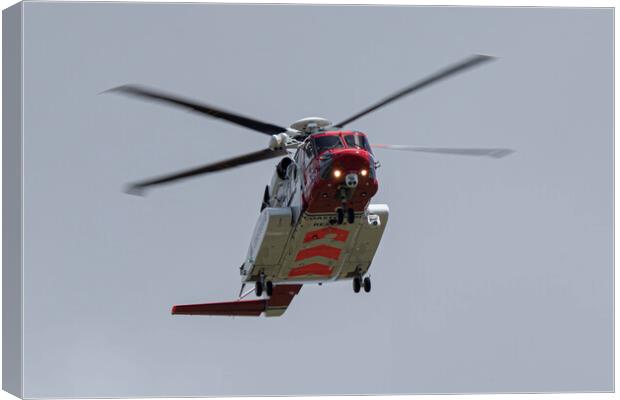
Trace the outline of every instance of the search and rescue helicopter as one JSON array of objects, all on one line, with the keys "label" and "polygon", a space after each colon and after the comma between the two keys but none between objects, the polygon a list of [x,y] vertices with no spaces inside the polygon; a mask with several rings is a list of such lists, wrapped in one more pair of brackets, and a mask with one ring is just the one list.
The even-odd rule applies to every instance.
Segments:
[{"label": "search and rescue helicopter", "polygon": [[[265,187],[260,208],[260,213],[245,260],[239,269],[242,284],[238,299],[230,302],[178,305],[172,308],[172,314],[251,316],[281,316],[304,284],[351,280],[354,292],[371,292],[371,282],[368,272],[388,220],[389,210],[387,205],[369,203],[378,190],[377,169],[379,165],[372,148],[500,158],[510,154],[513,150],[500,148],[433,148],[404,145],[371,145],[365,133],[343,128],[348,124],[394,101],[443,79],[493,59],[484,55],[475,55],[442,70],[395,93],[335,125],[325,118],[311,117],[295,122],[288,128],[264,122],[181,97],[137,85],[125,85],[108,90],[182,108],[248,128],[271,137],[267,148],[214,163],[130,184],[127,193],[142,194],[149,188],[212,172],[220,171],[271,158],[280,158],[270,184]],[[253,300],[243,300],[253,292],[260,298]],[[243,292],[249,282],[254,287]]]}]

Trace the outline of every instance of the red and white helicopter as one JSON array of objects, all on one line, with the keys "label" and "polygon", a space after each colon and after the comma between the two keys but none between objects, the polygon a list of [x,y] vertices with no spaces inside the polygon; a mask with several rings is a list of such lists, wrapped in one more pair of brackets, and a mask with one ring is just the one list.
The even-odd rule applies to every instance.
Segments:
[{"label": "red and white helicopter", "polygon": [[[146,189],[200,175],[232,168],[266,159],[279,158],[271,183],[265,188],[259,218],[252,236],[247,256],[240,268],[242,286],[237,301],[184,305],[177,305],[172,308],[172,314],[248,316],[281,316],[304,284],[351,280],[354,292],[371,292],[371,282],[367,274],[388,220],[389,210],[386,204],[369,204],[378,189],[376,170],[379,165],[373,153],[374,148],[501,158],[513,152],[509,149],[489,148],[432,148],[403,145],[370,145],[366,134],[359,131],[343,129],[346,125],[394,101],[436,82],[492,59],[484,55],[474,55],[405,88],[335,125],[323,118],[306,118],[294,123],[288,128],[261,121],[173,95],[135,85],[126,85],[109,90],[183,108],[239,125],[270,136],[268,147],[248,154],[131,184],[127,192],[141,195]],[[253,291],[260,299],[243,300]],[[254,286],[244,293],[244,288],[249,282]]]}]

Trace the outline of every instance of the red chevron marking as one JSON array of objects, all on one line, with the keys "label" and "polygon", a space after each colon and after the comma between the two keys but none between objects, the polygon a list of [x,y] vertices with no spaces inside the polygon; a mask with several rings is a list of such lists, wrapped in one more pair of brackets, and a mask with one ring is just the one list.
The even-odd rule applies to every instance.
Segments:
[{"label": "red chevron marking", "polygon": [[341,249],[326,245],[319,245],[311,248],[304,249],[298,252],[295,260],[299,261],[314,257],[323,257],[331,259],[336,260],[338,259],[341,252]]},{"label": "red chevron marking", "polygon": [[317,263],[313,263],[307,265],[294,268],[290,270],[288,276],[291,277],[295,277],[307,275],[311,275],[330,276],[332,271],[331,267],[323,264]]}]

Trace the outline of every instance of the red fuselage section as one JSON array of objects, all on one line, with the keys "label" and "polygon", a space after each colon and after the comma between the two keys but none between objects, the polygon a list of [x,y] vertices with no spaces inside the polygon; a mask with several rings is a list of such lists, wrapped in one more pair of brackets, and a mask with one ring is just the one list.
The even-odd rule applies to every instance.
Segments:
[{"label": "red fuselage section", "polygon": [[378,182],[376,178],[374,157],[365,134],[351,131],[329,131],[322,133],[314,134],[305,142],[296,155],[296,160],[301,166],[303,185],[302,201],[304,210],[313,213],[332,213],[343,206],[356,212],[360,212],[365,210],[371,198],[376,194],[378,187]]}]

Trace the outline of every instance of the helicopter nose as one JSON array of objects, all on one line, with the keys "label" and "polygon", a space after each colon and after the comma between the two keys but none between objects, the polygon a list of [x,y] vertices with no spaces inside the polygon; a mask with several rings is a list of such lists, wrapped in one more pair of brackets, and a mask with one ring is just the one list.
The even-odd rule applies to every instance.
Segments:
[{"label": "helicopter nose", "polygon": [[350,188],[355,188],[366,181],[369,176],[369,162],[368,157],[358,151],[353,151],[349,149],[345,149],[333,154],[331,170],[331,177],[338,183]]}]

